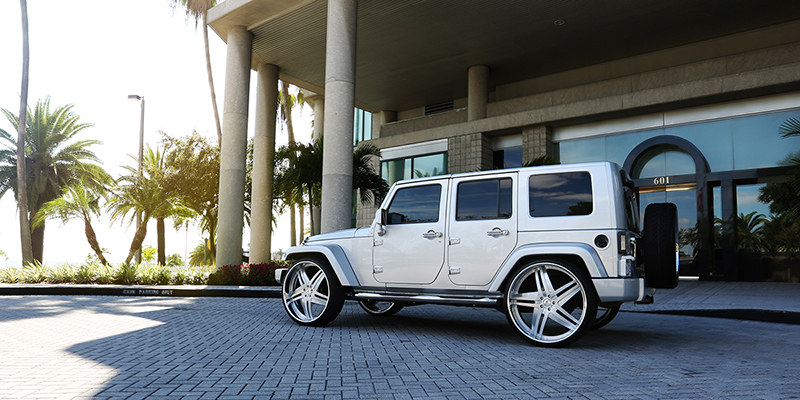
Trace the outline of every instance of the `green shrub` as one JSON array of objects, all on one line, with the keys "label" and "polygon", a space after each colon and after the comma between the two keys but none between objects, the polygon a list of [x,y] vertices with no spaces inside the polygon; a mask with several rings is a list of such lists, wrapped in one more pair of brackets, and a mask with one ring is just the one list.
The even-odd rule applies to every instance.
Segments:
[{"label": "green shrub", "polygon": [[22,270],[23,283],[41,283],[47,281],[48,276],[49,272],[49,268],[45,265],[36,262],[31,264],[25,265]]},{"label": "green shrub", "polygon": [[68,283],[76,281],[76,272],[74,268],[69,264],[64,263],[58,266],[49,268],[47,275],[47,281],[51,283]]},{"label": "green shrub", "polygon": [[74,282],[80,284],[87,284],[94,283],[98,280],[99,276],[99,270],[96,264],[83,264],[77,268],[74,274]]},{"label": "green shrub", "polygon": [[8,268],[0,269],[0,282],[9,283],[18,283],[23,281],[22,275],[22,271],[17,268],[6,267]]},{"label": "green shrub", "polygon": [[117,284],[131,285],[137,283],[137,269],[138,269],[136,264],[121,264],[114,276],[113,282]]}]

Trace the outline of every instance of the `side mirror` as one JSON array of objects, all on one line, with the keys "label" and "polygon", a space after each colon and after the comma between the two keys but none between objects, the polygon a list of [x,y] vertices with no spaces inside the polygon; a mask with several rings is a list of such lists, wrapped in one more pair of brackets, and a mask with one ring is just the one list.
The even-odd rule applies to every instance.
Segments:
[{"label": "side mirror", "polygon": [[387,223],[388,219],[388,211],[385,209],[381,209],[380,212],[380,217],[379,221],[378,232],[377,231],[378,236],[383,236],[387,233],[385,227]]}]

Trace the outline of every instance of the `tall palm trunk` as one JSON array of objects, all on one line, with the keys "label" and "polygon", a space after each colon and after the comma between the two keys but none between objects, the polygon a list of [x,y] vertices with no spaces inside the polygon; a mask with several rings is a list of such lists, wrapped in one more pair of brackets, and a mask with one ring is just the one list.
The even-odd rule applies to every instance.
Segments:
[{"label": "tall palm trunk", "polygon": [[[32,228],[30,232],[30,239],[32,255],[34,262],[42,264],[43,256],[43,245],[45,229],[45,224],[43,221],[40,225],[35,228]],[[30,219],[32,220],[36,213],[32,211]]]},{"label": "tall palm trunk", "polygon": [[27,4],[26,0],[20,0],[22,27],[23,51],[23,60],[20,99],[20,107],[19,118],[17,128],[18,133],[17,144],[17,201],[19,209],[20,221],[20,233],[22,257],[23,266],[29,264],[34,261],[31,240],[31,234],[28,210],[28,205],[25,162],[25,134],[27,110],[28,85],[29,77],[29,48],[28,27]]},{"label": "tall palm trunk", "polygon": [[302,204],[300,205],[299,206],[299,230],[298,243],[302,243],[302,242],[304,238],[304,233],[305,229],[304,218],[305,209]]},{"label": "tall palm trunk", "polygon": [[157,218],[157,258],[158,264],[162,266],[166,265],[165,246],[165,218]]},{"label": "tall palm trunk", "polygon": [[90,246],[97,256],[103,265],[109,265],[103,254],[103,252],[99,245],[95,232],[88,218],[84,219],[85,225],[85,234]]},{"label": "tall palm trunk", "polygon": [[[296,143],[293,130],[293,125],[291,113],[292,109],[290,106],[289,85],[287,82],[282,82],[283,112],[287,127],[289,146],[290,149],[294,150]],[[290,210],[290,222],[291,226],[290,233],[291,237],[290,242],[291,246],[297,246],[296,213],[294,199],[290,198],[289,200]]]},{"label": "tall palm trunk", "polygon": [[222,143],[222,134],[220,121],[214,86],[213,80],[208,35],[207,15],[207,11],[204,11],[202,15],[203,34],[205,53],[207,73],[212,104],[218,137],[218,143],[221,149]]},{"label": "tall palm trunk", "polygon": [[217,219],[212,210],[206,213],[206,218],[208,222],[209,240],[208,247],[210,251],[212,264],[216,266],[216,242],[215,244],[216,233]]},{"label": "tall palm trunk", "polygon": [[146,236],[147,230],[147,223],[150,219],[150,215],[146,212],[143,217],[143,220],[139,227],[135,233],[134,238],[130,247],[128,255],[124,263],[129,264],[135,255],[137,251],[141,249],[142,244]]}]

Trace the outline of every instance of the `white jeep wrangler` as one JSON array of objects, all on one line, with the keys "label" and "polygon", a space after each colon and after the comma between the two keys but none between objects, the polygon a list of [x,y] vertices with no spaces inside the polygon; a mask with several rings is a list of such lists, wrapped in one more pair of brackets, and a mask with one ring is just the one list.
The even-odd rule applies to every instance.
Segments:
[{"label": "white jeep wrangler", "polygon": [[589,330],[604,326],[616,315],[623,302],[652,300],[652,288],[672,288],[677,285],[678,257],[677,207],[670,203],[649,204],[645,213],[644,230],[640,230],[637,202],[631,182],[617,164],[606,162],[534,167],[450,175],[402,181],[394,183],[370,227],[342,231],[310,237],[303,244],[287,250],[285,259],[294,261],[290,268],[277,271],[286,312],[300,325],[319,326],[329,323],[340,313],[345,299],[355,299],[369,314],[389,316],[406,306],[427,303],[495,307],[507,315],[509,323],[523,339],[540,346],[564,346],[577,340]]}]

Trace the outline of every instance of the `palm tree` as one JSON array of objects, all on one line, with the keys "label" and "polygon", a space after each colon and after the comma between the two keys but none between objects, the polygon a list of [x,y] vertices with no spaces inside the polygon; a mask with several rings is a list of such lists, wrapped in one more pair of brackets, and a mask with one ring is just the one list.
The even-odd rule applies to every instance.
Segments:
[{"label": "palm tree", "polygon": [[[293,126],[292,113],[293,109],[296,104],[302,104],[303,100],[303,93],[302,88],[296,97],[289,94],[289,83],[283,81],[281,90],[278,97],[280,103],[279,106],[281,118],[286,123],[288,138],[288,147],[292,152],[297,146],[294,135]],[[297,238],[296,225],[297,227],[295,205],[298,205],[291,196],[285,199],[290,209],[290,222],[291,226],[290,233],[291,236],[290,245],[295,246],[297,242]],[[301,232],[303,224],[303,211],[301,205],[300,210],[300,218]]]},{"label": "palm tree", "polygon": [[91,224],[92,216],[100,218],[100,211],[99,200],[105,193],[104,191],[99,193],[87,188],[81,179],[79,183],[64,188],[62,196],[54,200],[45,203],[33,221],[34,226],[40,223],[43,223],[45,218],[52,217],[58,218],[64,223],[71,219],[79,219],[84,222],[84,230],[88,243],[102,264],[109,265],[99,244],[94,230]]},{"label": "palm tree", "polygon": [[736,219],[740,248],[748,248],[757,249],[760,247],[762,239],[763,224],[768,221],[768,218],[764,215],[754,211],[748,214],[741,213]]},{"label": "palm tree", "polygon": [[[17,201],[19,206],[20,218],[20,225],[21,247],[24,266],[33,262],[33,256],[27,194],[25,161],[25,135],[27,99],[28,95],[29,69],[29,47],[27,5],[26,0],[20,0],[22,29],[23,49],[23,63],[21,83],[20,102],[19,112],[20,120],[17,129],[18,134],[17,139],[16,158],[17,174],[16,182],[18,183],[17,194]],[[0,197],[2,197],[2,192],[0,192]]]},{"label": "palm tree", "polygon": [[[273,191],[282,199],[291,199],[297,203],[312,206],[320,206],[320,201],[322,174],[322,168],[323,138],[316,138],[310,145],[297,144],[295,149],[289,149],[287,145],[277,150],[275,155],[276,172]],[[361,204],[379,205],[388,192],[388,184],[376,173],[372,158],[380,156],[380,150],[372,144],[362,142],[353,154],[353,189],[359,191]],[[320,223],[312,218],[311,225]]]},{"label": "palm tree", "polygon": [[[25,162],[25,183],[28,209],[27,218],[31,221],[44,203],[60,197],[63,188],[79,182],[82,177],[83,182],[92,189],[100,189],[112,179],[99,165],[100,160],[88,147],[102,142],[95,140],[70,141],[80,132],[93,125],[86,123],[79,123],[79,116],[71,111],[74,106],[69,104],[50,111],[50,97],[39,101],[32,113],[29,109],[22,119],[5,109],[0,109],[12,125],[17,129],[24,124],[26,133],[24,143],[26,151]],[[11,150],[19,147],[19,140],[14,140],[10,134],[0,129],[0,138],[8,142],[7,150],[0,152],[0,198],[10,189],[14,190],[18,199],[20,194],[17,187],[18,177],[18,157]],[[45,223],[31,229],[31,246],[33,259],[38,262],[42,262]]]},{"label": "palm tree", "polygon": [[[157,223],[157,260],[159,265],[166,265],[165,232],[165,219],[172,218],[176,220],[176,225],[180,225],[186,218],[190,218],[196,215],[193,211],[181,205],[177,193],[171,191],[166,188],[168,184],[167,169],[165,163],[165,158],[166,154],[158,149],[152,150],[148,144],[147,150],[144,154],[142,168],[148,179],[152,181],[155,187],[159,187],[162,194],[162,202],[152,211],[152,218],[155,218]],[[134,172],[131,167],[126,167],[130,172]]]},{"label": "palm tree", "polygon": [[368,143],[361,143],[354,152],[353,157],[353,189],[359,191],[361,204],[367,204],[371,203],[378,207],[388,192],[389,187],[386,181],[382,179],[376,170],[373,162],[373,158],[380,158],[380,150],[372,144]]},{"label": "palm tree", "polygon": [[196,25],[202,21],[202,28],[204,43],[206,65],[208,81],[218,137],[218,144],[221,148],[222,140],[222,133],[212,74],[208,36],[207,17],[208,10],[217,4],[217,0],[169,0],[173,8],[179,4],[186,8],[187,18],[194,18]]},{"label": "palm tree", "polygon": [[191,135],[181,138],[173,138],[164,134],[162,141],[165,151],[168,155],[165,160],[166,178],[165,188],[172,194],[177,196],[181,205],[192,210],[201,217],[201,230],[208,233],[206,241],[209,250],[208,257],[214,262],[216,250],[216,232],[218,212],[218,197],[220,162],[219,147],[211,145],[206,139],[195,131]]},{"label": "palm tree", "polygon": [[124,263],[128,265],[141,247],[147,232],[147,225],[150,219],[164,200],[163,188],[159,187],[154,181],[144,177],[140,178],[134,168],[124,167],[133,173],[118,178],[116,187],[112,191],[112,195],[106,207],[111,214],[112,220],[124,220],[130,212],[131,216],[129,223],[136,219],[137,210],[142,213],[142,221],[135,233],[126,259]]}]

